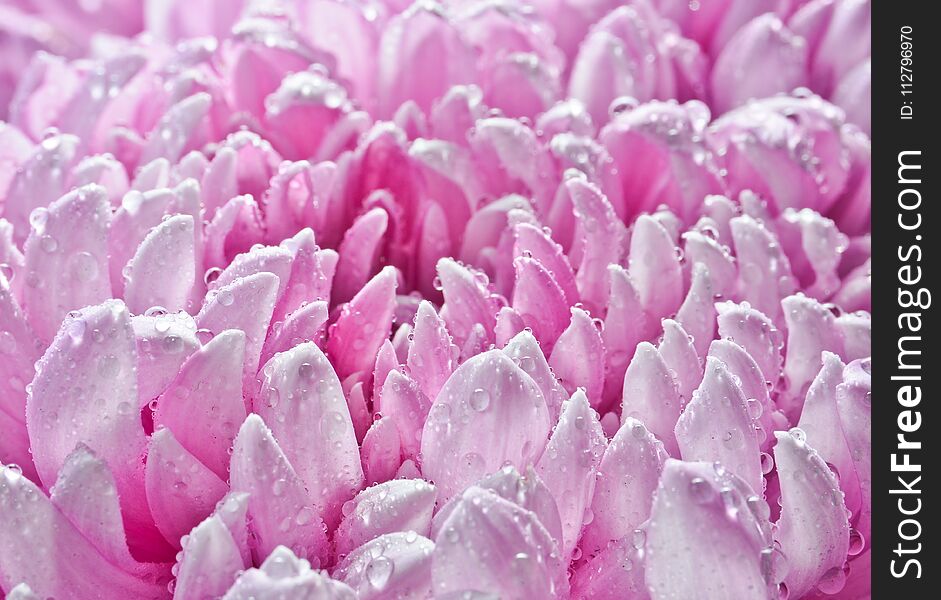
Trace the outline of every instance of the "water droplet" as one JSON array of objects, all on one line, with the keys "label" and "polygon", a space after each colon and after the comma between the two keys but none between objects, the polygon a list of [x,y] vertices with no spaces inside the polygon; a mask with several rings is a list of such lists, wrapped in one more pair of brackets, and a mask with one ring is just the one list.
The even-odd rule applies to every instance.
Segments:
[{"label": "water droplet", "polygon": [[381,590],[385,588],[389,581],[394,571],[394,563],[389,559],[383,556],[380,556],[372,559],[366,567],[365,572],[367,580],[372,588],[377,590]]},{"label": "water droplet", "polygon": [[49,253],[55,252],[58,248],[58,243],[56,239],[51,236],[47,235],[43,235],[40,239],[40,246],[43,251]]},{"label": "water droplet", "polygon": [[806,442],[806,433],[801,429],[797,427],[789,429],[789,434],[797,441],[801,443]]},{"label": "water droplet", "polygon": [[709,482],[702,478],[697,477],[690,480],[690,494],[694,502],[698,504],[705,504],[713,501],[717,495],[714,487]]},{"label": "water droplet", "polygon": [[38,234],[42,234],[48,221],[49,211],[43,207],[39,207],[32,211],[29,216],[29,222],[31,226],[36,232]]},{"label": "water droplet", "polygon": [[302,507],[298,512],[295,518],[296,525],[304,525],[312,521],[315,515],[312,509],[308,507]]},{"label": "water droplet", "polygon": [[861,553],[865,546],[865,539],[861,533],[855,529],[850,529],[848,553],[851,556],[855,556]]},{"label": "water droplet", "polygon": [[94,256],[88,252],[79,252],[72,257],[71,262],[71,270],[74,277],[81,282],[90,282],[96,280],[99,275],[99,267],[98,262]]},{"label": "water droplet", "polygon": [[476,388],[471,395],[469,401],[471,408],[478,412],[483,412],[488,408],[491,399],[488,391],[482,388]]},{"label": "water droplet", "polygon": [[229,290],[223,290],[219,292],[217,299],[222,306],[231,306],[234,302],[234,297],[233,293]]},{"label": "water droplet", "polygon": [[824,594],[832,595],[837,593],[843,589],[845,585],[847,575],[844,567],[833,567],[826,572],[817,583],[817,589]]},{"label": "water droplet", "polygon": [[762,473],[766,475],[770,473],[774,467],[774,461],[772,456],[766,452],[762,452],[760,456],[760,461]]}]

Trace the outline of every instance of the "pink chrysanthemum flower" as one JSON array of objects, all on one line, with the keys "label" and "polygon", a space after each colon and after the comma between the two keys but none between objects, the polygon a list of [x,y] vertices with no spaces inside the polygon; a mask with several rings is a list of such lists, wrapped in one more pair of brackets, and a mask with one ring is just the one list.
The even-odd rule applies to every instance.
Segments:
[{"label": "pink chrysanthemum flower", "polygon": [[14,599],[616,599],[862,599],[870,596],[870,247],[869,2],[861,0],[634,0],[533,0],[530,7],[502,1],[236,0],[17,0],[0,8],[0,400],[0,591]]}]

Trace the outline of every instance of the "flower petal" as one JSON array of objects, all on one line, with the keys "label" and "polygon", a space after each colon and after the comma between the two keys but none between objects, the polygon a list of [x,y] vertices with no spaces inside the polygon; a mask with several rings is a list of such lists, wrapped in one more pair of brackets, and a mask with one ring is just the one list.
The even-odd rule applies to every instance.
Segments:
[{"label": "flower petal", "polygon": [[684,404],[691,398],[693,392],[702,380],[703,370],[702,362],[693,344],[694,340],[679,323],[671,319],[662,320],[663,336],[657,348],[669,370],[674,374],[674,379],[677,385],[677,389]]},{"label": "flower petal", "polygon": [[652,600],[663,600],[670,598],[732,598],[773,597],[771,587],[764,577],[762,553],[771,543],[768,524],[752,513],[750,490],[745,494],[729,473],[720,475],[711,463],[683,462],[670,459],[665,464],[658,489],[655,495],[646,534],[645,555],[645,577]]},{"label": "flower petal", "polygon": [[317,564],[326,557],[328,545],[323,522],[313,506],[303,483],[260,416],[251,413],[243,424],[235,441],[230,472],[231,490],[250,493],[248,508],[251,530],[257,543],[255,556],[268,556],[281,544],[290,546],[299,554]]},{"label": "flower petal", "polygon": [[216,290],[214,294],[208,296],[196,319],[199,328],[208,330],[214,333],[229,329],[240,329],[246,333],[246,341],[243,368],[243,389],[249,390],[254,388],[255,377],[259,367],[259,358],[276,300],[279,280],[276,275],[262,272],[238,279]]},{"label": "flower petal", "polygon": [[444,303],[440,315],[447,325],[448,330],[454,337],[456,344],[462,348],[477,323],[481,324],[485,333],[489,334],[494,330],[496,312],[499,308],[491,292],[474,271],[450,258],[442,258],[436,266],[444,298]]},{"label": "flower petal", "polygon": [[427,398],[436,398],[441,388],[456,366],[456,349],[452,342],[446,326],[430,302],[422,301],[419,305],[415,318],[411,342],[409,346],[407,364],[410,372]]},{"label": "flower petal", "polygon": [[51,340],[61,319],[71,310],[99,303],[111,297],[107,259],[108,255],[107,230],[111,217],[111,206],[104,189],[95,184],[71,192],[31,216],[32,229],[24,247],[26,283],[23,289],[23,305],[35,332],[42,340]]},{"label": "flower petal", "polygon": [[181,538],[210,514],[218,501],[225,495],[227,488],[225,481],[200,462],[177,441],[171,430],[164,428],[156,431],[151,437],[145,473],[145,481],[148,501],[158,529],[175,547],[179,547]]},{"label": "flower petal", "polygon": [[630,245],[629,273],[637,291],[640,302],[645,311],[656,317],[670,316],[680,308],[683,296],[683,280],[676,247],[665,229],[651,216],[641,215],[634,224]]},{"label": "flower petal", "polygon": [[576,600],[643,600],[649,597],[643,581],[643,556],[632,543],[630,538],[625,538],[612,543],[601,550],[598,554],[576,568],[571,578],[572,598]]},{"label": "flower petal", "polygon": [[383,417],[373,422],[363,440],[361,454],[365,482],[369,485],[388,481],[396,476],[397,471],[402,465],[401,437],[398,428],[391,417]]},{"label": "flower petal", "polygon": [[[84,443],[109,465],[114,475],[129,536],[132,541],[139,532],[142,536],[155,534],[146,501],[141,457],[145,454],[146,438],[141,426],[136,379],[134,338],[127,309],[120,301],[109,301],[100,305],[83,309],[77,316],[67,318],[40,362],[27,403],[27,423],[34,461],[41,479],[50,484],[77,443]],[[64,372],[73,373],[68,379],[61,376]]]},{"label": "flower petal", "polygon": [[411,377],[398,370],[394,370],[389,373],[383,386],[377,411],[394,422],[398,430],[403,454],[407,458],[417,458],[421,445],[422,430],[429,411],[433,402],[422,392],[417,382]]},{"label": "flower petal", "polygon": [[753,421],[747,405],[747,399],[724,363],[711,356],[707,358],[703,381],[678,419],[675,432],[681,455],[686,461],[718,462],[745,481],[755,493],[762,493],[764,488],[758,442]]},{"label": "flower petal", "polygon": [[789,567],[785,581],[789,592],[800,598],[822,579],[843,577],[843,566],[847,556],[850,530],[838,481],[818,453],[805,443],[795,429],[790,432],[775,432],[776,442],[774,453],[781,490],[781,515],[775,531],[775,540],[780,543],[782,551],[787,557]]},{"label": "flower petal", "polygon": [[442,526],[437,537],[432,563],[432,577],[436,594],[470,590],[492,593],[504,598],[553,598],[561,593],[556,587],[561,567],[554,541],[533,513],[520,507],[490,491],[477,487],[470,487],[464,492]]},{"label": "flower petal", "polygon": [[546,450],[536,466],[536,471],[556,499],[563,529],[560,549],[563,559],[571,556],[586,521],[591,521],[593,515],[590,505],[595,486],[595,476],[607,443],[596,413],[591,408],[583,390],[577,390],[563,406],[563,411],[547,445]]},{"label": "flower petal", "polygon": [[563,404],[569,395],[561,385],[549,365],[537,340],[530,331],[522,330],[511,338],[503,350],[517,365],[531,377],[542,392],[544,398],[546,399],[550,423],[557,423]]},{"label": "flower petal", "polygon": [[383,245],[383,240],[389,224],[389,215],[382,207],[375,207],[357,218],[346,232],[338,250],[339,258],[336,277],[333,288],[333,303],[338,304],[350,300],[365,284],[373,276]]},{"label": "flower petal", "polygon": [[808,387],[822,366],[821,353],[826,350],[842,356],[844,350],[842,337],[831,311],[813,299],[798,294],[784,299],[781,303],[787,328],[787,349],[784,365],[784,373],[788,389],[777,399],[783,410],[795,421],[800,412]]},{"label": "flower petal", "polygon": [[322,348],[325,329],[329,318],[327,301],[316,301],[305,305],[287,315],[283,323],[276,322],[269,333],[261,352],[259,364],[266,364],[275,354],[287,351],[300,344],[307,342],[313,342]]},{"label": "flower petal", "polygon": [[139,314],[154,306],[160,306],[172,312],[184,309],[195,282],[195,243],[193,218],[188,215],[176,215],[162,222],[150,232],[140,245],[134,257],[127,265],[127,282],[124,293],[124,298],[132,312]]},{"label": "flower petal", "polygon": [[339,507],[359,490],[363,483],[358,446],[349,411],[340,382],[327,358],[315,344],[307,342],[275,356],[264,367],[264,382],[253,404],[254,411],[266,420],[285,455],[311,494],[311,500],[328,526],[333,527],[340,519]]},{"label": "flower petal", "polygon": [[663,466],[668,456],[661,442],[638,420],[628,417],[608,445],[601,460],[591,504],[593,520],[585,526],[580,546],[586,556],[592,557],[601,552],[612,542],[624,539],[632,540],[632,535],[649,517],[651,506]]},{"label": "flower petal", "polygon": [[[149,582],[122,569],[103,556],[60,512],[36,485],[15,471],[5,467],[0,470],[0,506],[21,506],[22,510],[9,511],[0,543],[0,585],[9,590],[23,581],[40,597],[99,597],[159,599],[167,597],[166,586],[170,574],[162,572]],[[55,540],[56,554],[42,553],[24,553],[22,549],[32,547],[38,539]]]},{"label": "flower petal", "polygon": [[719,360],[725,365],[734,380],[738,381],[742,392],[746,400],[748,410],[755,422],[755,427],[762,450],[767,450],[772,440],[770,434],[775,429],[773,415],[776,408],[769,395],[769,389],[757,364],[740,346],[728,340],[714,340],[710,346],[709,356]]},{"label": "flower petal", "polygon": [[366,543],[349,554],[338,566],[333,575],[354,589],[359,600],[366,600],[393,597],[426,598],[432,594],[432,557],[435,545],[432,541],[414,532],[396,532],[382,535]]},{"label": "flower petal", "polygon": [[184,362],[199,348],[200,342],[196,334],[197,327],[194,319],[186,312],[164,314],[162,308],[158,307],[149,315],[139,315],[131,317],[137,353],[137,382],[140,407],[145,406],[160,395],[175,378]]},{"label": "flower petal", "polygon": [[808,390],[797,427],[804,431],[809,445],[833,468],[839,473],[839,484],[844,493],[846,507],[855,514],[860,508],[860,493],[858,475],[849,450],[838,410],[837,389],[843,382],[844,365],[838,356],[829,352],[824,352],[822,357],[823,365]]},{"label": "flower petal", "polygon": [[770,318],[775,324],[783,325],[780,299],[789,295],[796,289],[797,282],[791,274],[789,263],[779,244],[765,226],[747,215],[732,218],[730,224],[736,256],[739,264],[739,286],[743,293],[743,299]]},{"label": "flower petal", "polygon": [[353,373],[366,372],[373,367],[376,354],[383,343],[388,337],[391,328],[395,305],[395,290],[397,286],[397,270],[393,267],[389,266],[384,268],[359,290],[342,311],[336,322],[330,329],[327,350],[339,376],[344,379]]},{"label": "flower petal", "polygon": [[423,431],[421,451],[423,458],[422,470],[424,475],[435,482],[443,500],[448,499],[485,474],[495,471],[508,462],[522,469],[536,461],[543,451],[549,431],[548,411],[542,393],[531,377],[501,351],[491,350],[468,359],[449,378],[432,407]]},{"label": "flower petal", "polygon": [[179,569],[175,583],[174,598],[187,598],[220,597],[229,589],[236,577],[245,567],[237,545],[225,524],[219,516],[213,514],[193,529],[183,550],[182,557],[178,564]]},{"label": "flower petal", "polygon": [[516,271],[515,285],[513,289],[512,306],[521,316],[525,324],[532,329],[540,344],[550,352],[558,338],[565,329],[569,319],[569,307],[562,291],[549,272],[537,259],[523,256],[513,260]]},{"label": "flower petal", "polygon": [[311,597],[320,600],[356,600],[356,593],[344,583],[330,579],[327,575],[312,567],[310,562],[297,556],[285,546],[278,546],[268,556],[259,568],[248,569],[238,577],[235,583],[225,595],[222,600],[274,600],[280,598],[296,598]]},{"label": "flower petal", "polygon": [[348,555],[355,549],[383,534],[412,531],[424,537],[429,536],[436,497],[436,489],[422,479],[414,480],[392,480],[367,488],[360,493],[343,508],[344,516],[335,534],[336,550],[339,555]]},{"label": "flower petal", "polygon": [[721,339],[726,339],[739,345],[755,360],[764,376],[766,384],[771,387],[777,384],[783,371],[783,360],[782,353],[784,338],[782,334],[765,314],[753,308],[747,303],[738,304],[729,301],[716,304],[718,329],[718,334]]},{"label": "flower petal", "polygon": [[622,427],[629,417],[639,420],[657,437],[672,456],[679,456],[679,450],[674,432],[682,407],[682,400],[677,389],[675,381],[658,350],[648,342],[640,342],[624,377],[622,400]]},{"label": "flower petal", "polygon": [[238,428],[246,416],[246,408],[242,396],[241,376],[245,346],[245,334],[238,330],[227,330],[220,333],[187,359],[176,378],[158,399],[154,419],[155,429],[164,426],[168,427],[183,447],[221,478],[226,479],[229,460],[228,454]]}]

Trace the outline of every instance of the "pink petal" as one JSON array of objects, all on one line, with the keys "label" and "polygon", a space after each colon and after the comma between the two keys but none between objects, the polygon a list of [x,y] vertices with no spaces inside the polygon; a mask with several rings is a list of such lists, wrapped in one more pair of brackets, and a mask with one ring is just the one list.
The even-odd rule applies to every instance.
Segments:
[{"label": "pink petal", "polygon": [[872,341],[872,316],[866,312],[844,314],[836,318],[836,324],[840,331],[844,342],[844,356],[849,361],[865,358],[871,355]]},{"label": "pink petal", "polygon": [[322,250],[316,244],[313,232],[309,229],[303,229],[291,239],[287,247],[296,247],[290,276],[287,285],[275,310],[273,317],[274,322],[284,320],[287,315],[302,307],[305,302],[311,302],[320,300],[329,301],[331,293],[332,282],[338,260],[338,254],[333,250],[326,249]]},{"label": "pink petal", "polygon": [[557,595],[556,585],[561,567],[555,543],[533,513],[520,507],[490,491],[471,486],[461,496],[457,504],[442,526],[437,538],[432,561],[432,577],[436,594],[469,590],[492,593],[505,598],[551,598]]},{"label": "pink petal", "polygon": [[[164,314],[159,307],[150,315],[139,315],[131,318],[137,353],[137,380],[139,403],[141,407],[145,406],[162,393],[174,379],[187,358],[199,348],[200,342],[196,335],[197,326],[193,318],[186,312]],[[92,336],[97,335],[92,330]]]},{"label": "pink petal", "polygon": [[683,295],[683,278],[676,247],[665,229],[654,219],[647,215],[642,215],[635,222],[631,238],[628,270],[638,293],[640,303],[644,310],[652,316],[661,317],[673,315],[680,307]]},{"label": "pink petal", "polygon": [[651,339],[656,333],[655,321],[641,308],[637,292],[627,270],[617,264],[608,266],[610,289],[604,323],[603,338],[606,351],[606,372],[605,399],[608,404],[619,400],[622,392],[625,372],[633,356],[638,343]]},{"label": "pink petal", "polygon": [[316,563],[325,558],[328,544],[323,523],[318,512],[313,508],[306,488],[260,416],[251,413],[243,424],[235,441],[230,472],[231,490],[249,493],[248,513],[256,542],[256,556],[267,556],[279,545],[283,544],[295,549],[298,554]]},{"label": "pink petal", "polygon": [[747,399],[725,364],[711,356],[707,358],[703,381],[677,421],[675,432],[681,455],[687,461],[719,462],[731,472],[743,479],[755,493],[763,493],[764,486],[760,461],[759,444],[751,414],[747,405]]},{"label": "pink petal", "polygon": [[563,557],[571,556],[586,521],[591,521],[593,514],[590,506],[595,484],[595,476],[607,443],[596,413],[589,405],[584,391],[578,390],[563,406],[563,411],[541,458],[537,464],[536,470],[557,501],[562,524],[562,542],[559,547]]},{"label": "pink petal", "polygon": [[7,413],[7,418],[14,419],[22,424],[24,420],[27,395],[24,387],[31,381],[34,374],[33,365],[41,355],[41,344],[32,331],[17,303],[10,287],[10,283],[5,276],[0,276],[0,333],[0,371],[0,411]]},{"label": "pink petal", "polygon": [[174,598],[221,597],[245,568],[238,546],[220,516],[212,515],[193,529],[189,536],[178,565],[179,569],[174,587]]},{"label": "pink petal", "polygon": [[350,300],[374,274],[382,248],[389,220],[388,213],[380,207],[375,207],[357,218],[346,232],[338,250],[339,256],[335,283],[333,287],[333,303],[338,304]]},{"label": "pink petal", "polygon": [[246,250],[255,242],[263,238],[263,232],[259,207],[250,195],[232,196],[214,215],[205,229],[206,244],[204,262],[207,267],[224,267],[234,255]]},{"label": "pink petal", "polygon": [[172,312],[181,310],[185,307],[195,281],[195,254],[194,221],[190,215],[177,215],[164,221],[150,232],[140,245],[134,257],[127,265],[127,284],[125,288],[124,297],[131,311],[139,314],[154,306],[161,306]]},{"label": "pink petal", "polygon": [[389,340],[385,340],[377,353],[375,367],[373,371],[373,388],[372,399],[377,403],[381,395],[381,391],[386,379],[391,371],[398,369],[400,365],[398,359],[393,342]]},{"label": "pink petal", "polygon": [[362,491],[344,507],[344,517],[335,533],[337,555],[347,555],[364,544],[384,534],[411,531],[425,537],[429,536],[436,495],[435,487],[418,478],[417,480],[393,480],[370,487]]},{"label": "pink petal", "polygon": [[357,441],[361,444],[368,429],[372,422],[373,416],[367,404],[365,389],[363,382],[356,382],[347,394],[347,403],[350,413],[353,426]]},{"label": "pink petal", "polygon": [[[528,468],[524,476],[514,466],[506,466],[494,473],[486,476],[475,484],[479,488],[492,491],[502,498],[534,514],[560,548],[563,534],[561,519],[557,505],[552,493],[532,467]],[[450,515],[462,502],[461,496],[456,496],[438,509],[434,517],[431,533],[433,538],[437,538]]]},{"label": "pink petal", "polygon": [[50,489],[50,499],[55,506],[96,549],[105,558],[115,565],[129,572],[139,575],[158,572],[156,565],[139,563],[134,559],[129,551],[114,478],[106,463],[95,456],[86,445],[79,443],[63,464],[55,483]]},{"label": "pink petal", "polygon": [[709,463],[675,461],[667,460],[654,501],[646,534],[645,557],[645,578],[652,599],[679,598],[734,598],[771,597],[775,591],[765,576],[763,552],[771,543],[767,521],[760,518],[754,511],[760,500],[752,501],[751,491],[732,476]]},{"label": "pink petal", "polygon": [[629,417],[640,421],[662,442],[671,456],[678,456],[679,452],[673,431],[682,408],[682,400],[677,389],[675,381],[658,350],[649,342],[641,342],[638,346],[624,377],[622,400],[622,427]]},{"label": "pink petal", "polygon": [[785,581],[789,592],[800,598],[819,581],[822,586],[827,579],[843,578],[843,565],[847,557],[850,529],[838,481],[818,453],[805,443],[796,429],[789,432],[776,432],[777,443],[774,452],[781,489],[781,515],[775,531],[775,540],[780,543],[781,550],[787,557],[788,569]]},{"label": "pink petal", "polygon": [[417,458],[421,445],[422,429],[433,402],[423,393],[418,383],[410,376],[398,370],[392,370],[387,376],[381,392],[381,398],[377,405],[377,411],[385,417],[391,418],[399,432],[402,453],[407,458]]},{"label": "pink petal", "polygon": [[0,410],[0,430],[4,431],[4,435],[0,441],[0,462],[9,465],[16,465],[21,471],[23,475],[33,481],[39,481],[30,451],[30,440],[24,423],[14,418],[4,410]]},{"label": "pink petal", "polygon": [[277,353],[286,351],[302,343],[311,341],[322,347],[326,326],[329,318],[327,302],[323,301],[316,301],[305,305],[287,315],[283,323],[276,322],[270,331],[262,350],[259,364],[265,364]]},{"label": "pink petal", "polygon": [[860,513],[853,527],[863,535],[864,539],[869,539],[872,516],[872,504],[871,427],[872,423],[871,406],[871,362],[867,359],[850,362],[843,371],[843,383],[837,386],[837,404],[848,449],[855,465],[860,486],[860,493],[862,501]]},{"label": "pink petal", "polygon": [[[9,590],[23,581],[40,597],[87,597],[140,598],[157,599],[166,597],[166,583],[170,573],[158,573],[150,582],[115,565],[101,554],[64,516],[35,484],[8,467],[0,470],[0,504],[7,506],[20,506],[24,509],[10,512],[4,527],[4,535],[0,544],[0,585]],[[23,548],[31,548],[38,539],[56,540],[57,555],[24,553]]]},{"label": "pink petal", "polygon": [[328,359],[315,344],[308,342],[275,356],[264,367],[264,382],[253,404],[254,411],[266,421],[292,466],[311,493],[311,501],[328,525],[332,527],[340,520],[339,506],[351,497],[363,484],[357,441],[342,387]]},{"label": "pink petal", "polygon": [[165,538],[178,548],[181,538],[210,514],[218,501],[225,495],[227,488],[225,481],[203,464],[177,441],[170,429],[163,428],[156,431],[151,438],[147,460],[145,480],[148,500],[156,525]]},{"label": "pink petal", "polygon": [[710,274],[705,265],[697,264],[693,266],[691,283],[685,299],[676,314],[676,320],[692,337],[692,342],[699,356],[703,356],[707,352],[709,343],[715,336],[716,327],[715,322],[715,300],[717,296],[715,292]]},{"label": "pink petal", "polygon": [[837,387],[843,383],[843,375],[844,365],[838,356],[829,352],[824,352],[821,370],[809,387],[799,420],[798,427],[804,432],[810,446],[815,449],[820,456],[839,473],[839,484],[844,493],[847,508],[854,512],[858,511],[860,502],[859,483],[855,465],[849,451],[839,414],[837,399]]},{"label": "pink petal", "polygon": [[284,546],[278,546],[268,556],[259,568],[248,569],[238,577],[235,583],[225,595],[223,600],[258,600],[264,598],[294,598],[313,597],[319,600],[356,600],[357,596],[354,591],[342,582],[332,580],[306,560],[298,557],[291,550]]},{"label": "pink petal", "polygon": [[693,391],[697,388],[702,379],[703,373],[703,364],[694,345],[694,340],[679,323],[671,319],[662,320],[663,336],[658,346],[658,350],[669,370],[673,373],[678,392],[684,404],[691,399]]},{"label": "pink petal", "polygon": [[777,408],[770,398],[768,386],[760,369],[757,364],[748,353],[737,344],[725,339],[713,341],[710,347],[708,356],[721,361],[738,384],[745,398],[748,410],[755,422],[756,434],[762,450],[767,450],[772,440],[769,434],[775,429],[773,413]]},{"label": "pink petal", "polygon": [[551,275],[537,259],[521,256],[513,261],[516,271],[516,282],[513,290],[512,307],[519,312],[525,324],[533,330],[535,336],[549,353],[569,321],[569,307],[562,291]]},{"label": "pink petal", "polygon": [[245,334],[238,330],[227,330],[220,333],[186,360],[175,379],[158,399],[154,419],[155,428],[165,426],[172,430],[177,441],[220,478],[226,478],[229,461],[228,453],[238,428],[246,416],[245,404],[243,400],[241,374],[246,341]]},{"label": "pink petal", "polygon": [[[416,6],[393,18],[385,29],[380,42],[379,54],[383,59],[378,66],[377,96],[380,100],[379,113],[389,118],[404,100],[413,100],[427,114],[431,108],[433,101],[443,95],[453,84],[472,83],[475,78],[474,53],[454,23],[431,6]],[[424,50],[433,46],[437,51],[430,53]]]},{"label": "pink petal", "polygon": [[734,342],[740,346],[755,360],[764,376],[766,384],[770,387],[776,385],[783,371],[783,363],[782,352],[784,339],[782,334],[765,314],[753,308],[747,303],[737,304],[730,301],[716,304],[719,337]]},{"label": "pink petal", "polygon": [[143,148],[140,160],[142,164],[157,158],[166,158],[175,163],[186,151],[192,149],[201,137],[200,123],[204,121],[210,109],[212,101],[210,94],[200,92],[182,100],[169,108],[155,128],[151,131]]},{"label": "pink petal", "polygon": [[598,469],[598,476],[591,504],[593,520],[586,525],[580,546],[586,556],[594,556],[605,549],[613,541],[632,538],[633,534],[649,517],[653,499],[664,463],[668,457],[662,443],[639,421],[628,416],[606,448]]},{"label": "pink petal", "polygon": [[527,255],[535,258],[548,270],[564,293],[566,300],[570,303],[574,303],[579,297],[575,276],[568,259],[563,252],[561,248],[546,231],[534,225],[527,223],[520,223],[514,229],[515,238],[514,251],[514,258]]},{"label": "pink petal", "polygon": [[610,544],[594,556],[576,568],[571,578],[572,598],[578,600],[646,600],[649,596],[643,580],[643,555],[632,543],[631,538],[624,538]]},{"label": "pink petal", "polygon": [[243,389],[248,390],[255,388],[255,377],[259,367],[260,355],[276,300],[280,279],[275,275],[262,272],[238,279],[227,285],[214,290],[214,294],[208,294],[203,306],[196,318],[199,329],[207,329],[214,333],[229,329],[240,329],[246,333],[246,342],[243,369]]},{"label": "pink petal", "polygon": [[327,345],[327,351],[336,367],[337,373],[342,379],[356,372],[365,372],[372,369],[377,351],[388,337],[395,305],[395,292],[397,285],[397,271],[393,266],[387,266],[371,279],[342,310],[341,314],[330,330]]},{"label": "pink petal", "polygon": [[549,365],[537,340],[530,331],[522,330],[511,339],[502,350],[524,371],[532,378],[541,391],[546,400],[550,423],[557,422],[562,409],[562,404],[567,400],[569,395],[559,382]]},{"label": "pink petal", "polygon": [[23,292],[23,304],[35,333],[43,340],[51,340],[59,323],[68,311],[101,302],[111,297],[107,260],[107,230],[111,215],[110,204],[103,188],[96,186],[89,186],[69,193],[52,203],[48,208],[38,208],[31,220],[33,227],[24,247],[26,282]]},{"label": "pink petal", "polygon": [[398,427],[390,417],[382,417],[374,422],[367,432],[363,440],[361,452],[363,469],[365,481],[368,485],[372,485],[393,479],[402,463],[401,439]]},{"label": "pink petal", "polygon": [[730,223],[736,255],[739,265],[740,288],[743,293],[744,299],[757,309],[770,317],[773,322],[781,324],[782,313],[780,306],[780,299],[794,292],[797,283],[791,274],[788,260],[773,236],[762,224],[747,216],[733,218]]},{"label": "pink petal", "polygon": [[490,350],[467,360],[449,378],[432,407],[423,432],[421,450],[423,458],[422,470],[425,476],[436,482],[442,498],[446,500],[487,473],[493,472],[507,463],[523,468],[537,460],[544,448],[549,431],[548,411],[542,394],[535,382],[502,351]]},{"label": "pink petal", "polygon": [[[132,191],[123,196],[120,207],[115,211],[109,231],[109,260],[112,288],[119,294],[125,287],[124,269],[135,254],[140,245],[152,230],[160,225],[165,215],[184,214],[192,216],[195,223],[200,222],[200,188],[193,180],[186,180],[173,189],[150,189],[146,192]],[[194,231],[194,236],[198,241],[201,237],[201,232]],[[199,264],[203,263],[200,255]]]},{"label": "pink petal", "polygon": [[384,534],[361,546],[349,554],[337,567],[333,574],[339,580],[352,587],[360,600],[378,599],[391,597],[416,598],[426,598],[432,594],[432,559],[435,543],[413,531]]},{"label": "pink petal", "polygon": [[[30,156],[19,165],[19,169],[12,179],[5,194],[4,217],[14,225],[14,239],[17,244],[22,244],[30,231],[32,210],[48,207],[67,191],[65,181],[71,166],[78,158],[79,139],[74,136],[68,135],[56,135],[46,139],[35,148]],[[62,165],[61,169],[51,169],[46,165]]]},{"label": "pink petal", "polygon": [[719,54],[713,67],[711,85],[713,102],[718,112],[725,112],[744,103],[749,99],[766,97],[807,85],[807,67],[808,53],[806,41],[785,27],[777,15],[765,14],[752,20],[736,33],[723,48]]},{"label": "pink petal", "polygon": [[477,273],[449,258],[445,258],[438,261],[437,270],[445,301],[440,313],[446,324],[449,332],[454,336],[456,345],[463,346],[477,323],[481,324],[488,337],[494,328],[496,311],[500,308],[491,292],[483,282]]},{"label": "pink petal", "polygon": [[604,380],[604,362],[605,352],[600,329],[601,325],[600,321],[596,323],[587,312],[579,308],[571,308],[571,323],[560,336],[552,352],[549,363],[560,383],[570,395],[581,387],[595,406],[600,404]]},{"label": "pink petal", "polygon": [[408,353],[407,364],[411,373],[418,383],[427,398],[436,398],[439,391],[456,366],[456,347],[452,344],[451,337],[444,322],[439,316],[430,302],[422,301],[419,305]]},{"label": "pink petal", "polygon": [[[571,255],[578,256],[578,259],[572,258],[573,263],[578,263],[576,281],[581,298],[591,310],[600,314],[608,298],[608,280],[607,269],[609,264],[617,264],[620,260],[626,235],[623,224],[606,198],[597,187],[577,176],[566,180],[565,184],[570,190],[574,213],[577,223]],[[668,273],[663,276],[668,279]]]},{"label": "pink petal", "polygon": [[787,390],[778,401],[784,411],[795,420],[800,411],[808,387],[822,366],[821,352],[829,351],[839,355],[844,354],[843,341],[832,312],[814,300],[800,294],[785,298],[781,303],[788,332],[784,371],[787,384]]},{"label": "pink petal", "polygon": [[259,273],[270,273],[278,277],[279,284],[276,297],[280,299],[289,283],[292,271],[293,254],[286,248],[273,246],[255,246],[248,252],[237,255],[232,260],[214,281],[210,282],[209,289],[214,290],[230,285],[239,279]]},{"label": "pink petal", "polygon": [[[85,308],[76,317],[68,317],[40,362],[27,404],[27,423],[34,461],[41,479],[48,484],[54,480],[59,470],[77,443],[84,443],[109,465],[114,475],[130,539],[141,541],[155,535],[145,496],[142,457],[145,453],[146,438],[141,426],[136,379],[134,338],[127,309],[120,301],[109,301],[98,306]],[[74,373],[67,380],[60,375],[65,372]],[[84,390],[76,396],[75,389]]]},{"label": "pink petal", "polygon": [[682,235],[686,260],[695,270],[695,265],[701,263],[705,265],[715,292],[725,297],[734,297],[737,292],[737,282],[738,274],[734,260],[728,247],[711,237],[704,232],[693,230],[689,230]]}]

